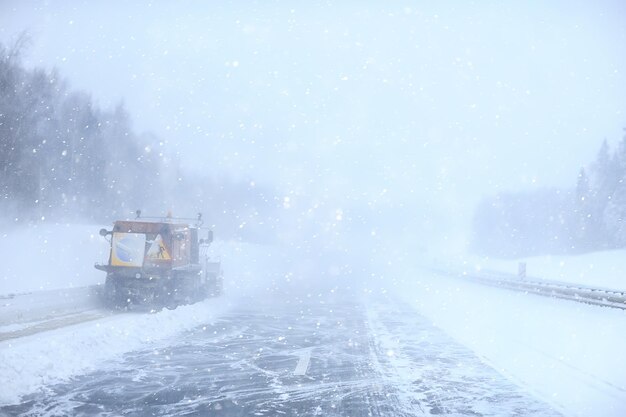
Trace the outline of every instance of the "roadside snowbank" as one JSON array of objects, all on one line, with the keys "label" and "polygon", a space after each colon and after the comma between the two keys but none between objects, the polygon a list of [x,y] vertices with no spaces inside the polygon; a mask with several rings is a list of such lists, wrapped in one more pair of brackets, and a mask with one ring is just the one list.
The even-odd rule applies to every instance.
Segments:
[{"label": "roadside snowbank", "polygon": [[[211,259],[222,261],[225,276],[224,283],[225,295],[195,304],[155,313],[121,313],[96,320],[0,342],[0,404],[18,403],[23,396],[45,390],[49,385],[65,381],[74,376],[97,369],[105,362],[126,353],[190,330],[202,331],[202,326],[215,320],[244,298],[261,291],[266,292],[279,285],[286,275],[280,268],[276,249],[243,243],[216,241],[210,248]],[[0,313],[6,314],[0,322],[4,331],[20,329],[36,323],[36,318],[51,317],[99,307],[98,301],[93,298],[89,286],[103,284],[105,274],[93,268],[93,263],[106,261],[109,249],[108,242],[98,235],[99,225],[48,225],[35,226],[5,234],[0,236],[0,252],[16,255],[0,264],[0,296],[4,294],[33,293],[26,296],[1,296]]]},{"label": "roadside snowbank", "polygon": [[19,403],[22,396],[33,393],[44,391],[48,385],[65,381],[73,376],[97,369],[107,360],[111,360],[127,352],[148,346],[157,341],[173,337],[179,333],[192,330],[203,331],[202,325],[211,323],[230,309],[229,299],[209,299],[197,304],[179,307],[174,310],[164,310],[155,314],[124,313],[86,323],[70,326],[50,332],[42,332],[34,335],[0,343],[0,404],[5,405]]},{"label": "roadside snowbank", "polygon": [[569,416],[626,416],[626,356],[622,353],[626,342],[626,311],[588,305],[479,285],[459,279],[445,277],[426,272],[405,270],[398,273],[394,288],[397,293],[446,332],[463,344],[469,347],[496,369]]}]

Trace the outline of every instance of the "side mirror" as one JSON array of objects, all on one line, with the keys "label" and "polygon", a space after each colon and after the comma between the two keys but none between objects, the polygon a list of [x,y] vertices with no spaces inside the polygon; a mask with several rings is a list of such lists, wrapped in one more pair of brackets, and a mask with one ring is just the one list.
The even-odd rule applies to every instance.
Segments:
[{"label": "side mirror", "polygon": [[112,233],[106,230],[107,229],[102,228],[101,230],[100,228],[99,234],[100,236],[105,237],[109,234],[110,234]]}]

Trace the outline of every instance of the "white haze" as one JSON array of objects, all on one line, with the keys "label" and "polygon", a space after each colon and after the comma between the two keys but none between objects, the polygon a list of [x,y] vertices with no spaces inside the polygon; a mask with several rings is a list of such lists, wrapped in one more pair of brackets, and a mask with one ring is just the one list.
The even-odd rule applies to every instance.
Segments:
[{"label": "white haze", "polygon": [[0,2],[0,41],[8,45],[23,30],[33,39],[24,59],[28,66],[57,67],[75,88],[91,92],[97,103],[108,108],[123,100],[138,131],[151,131],[164,140],[164,146],[179,159],[188,174],[230,175],[238,179],[276,187],[295,207],[301,198],[326,203],[340,219],[363,207],[379,215],[378,226],[364,226],[373,233],[389,224],[411,226],[408,234],[420,239],[434,231],[457,235],[465,232],[475,203],[481,196],[503,190],[549,186],[573,186],[578,169],[592,159],[603,138],[616,143],[626,122],[623,106],[626,87],[626,8],[622,1],[567,1],[508,4],[497,2],[395,2],[387,6],[376,2],[234,2],[6,1]]},{"label": "white haze", "polygon": [[[424,272],[416,266],[456,264],[478,271],[492,268],[516,274],[517,262],[465,256],[463,249],[474,209],[481,197],[503,191],[535,191],[540,187],[574,187],[580,167],[591,162],[605,137],[612,148],[623,136],[626,83],[626,6],[624,0],[526,2],[468,1],[206,1],[0,0],[0,42],[8,47],[25,31],[31,40],[21,62],[28,67],[56,68],[73,89],[89,92],[99,106],[110,109],[123,102],[137,132],[152,132],[141,139],[160,138],[149,150],[180,162],[166,164],[170,201],[145,201],[145,212],[173,202],[175,215],[192,216],[202,209],[217,238],[209,255],[223,264],[225,297],[153,314],[117,314],[94,321],[5,342],[0,354],[0,403],[25,401],[22,394],[55,392],[38,390],[96,368],[106,373],[111,360],[129,351],[181,340],[181,333],[241,306],[257,306],[264,316],[262,301],[303,307],[298,315],[317,314],[307,306],[341,297],[405,303],[532,394],[575,415],[623,415],[626,366],[623,351],[626,324],[620,311],[481,286]],[[68,221],[50,214],[42,223],[14,219],[0,211],[0,295],[4,295],[4,327],[19,329],[23,310],[33,317],[45,310],[63,314],[58,305],[76,310],[97,302],[83,286],[104,283],[106,274],[93,268],[93,262],[107,262],[110,244],[96,233],[101,225],[53,224]],[[529,276],[623,289],[622,251],[547,258],[525,253]],[[368,343],[390,352],[403,342],[419,350],[416,334],[394,334],[369,327]],[[429,379],[429,373],[405,366],[401,355],[394,366],[409,376],[399,379],[401,392],[415,393],[416,381]],[[534,229],[548,230],[554,219],[549,204]],[[104,220],[106,228],[143,197],[138,197]],[[542,212],[536,206],[518,205],[511,213]],[[370,321],[380,307],[372,303],[364,319]],[[399,312],[398,323],[417,317]],[[423,395],[437,394],[437,380]],[[127,181],[139,182],[137,166]],[[485,403],[472,392],[469,402]]]}]

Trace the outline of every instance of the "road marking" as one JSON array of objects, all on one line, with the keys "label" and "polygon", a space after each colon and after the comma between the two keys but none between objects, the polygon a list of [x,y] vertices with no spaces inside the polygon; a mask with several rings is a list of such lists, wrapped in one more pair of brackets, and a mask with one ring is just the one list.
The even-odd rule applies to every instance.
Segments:
[{"label": "road marking", "polygon": [[294,375],[301,376],[305,375],[309,366],[310,361],[311,357],[312,349],[305,349],[301,351],[299,360],[297,365],[294,371]]}]

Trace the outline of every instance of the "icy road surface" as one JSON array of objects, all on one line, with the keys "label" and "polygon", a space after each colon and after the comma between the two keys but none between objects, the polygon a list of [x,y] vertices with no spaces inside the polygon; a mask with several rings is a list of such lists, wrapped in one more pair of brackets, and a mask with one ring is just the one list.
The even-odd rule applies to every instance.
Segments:
[{"label": "icy road surface", "polygon": [[106,362],[100,369],[24,397],[21,404],[0,408],[0,415],[190,415],[256,416],[297,415],[373,415],[406,416],[439,414],[465,416],[552,416],[560,415],[496,372],[409,307],[382,296],[349,301],[335,293],[331,296],[294,298],[285,302],[265,302],[255,299],[227,311],[221,318]]}]

